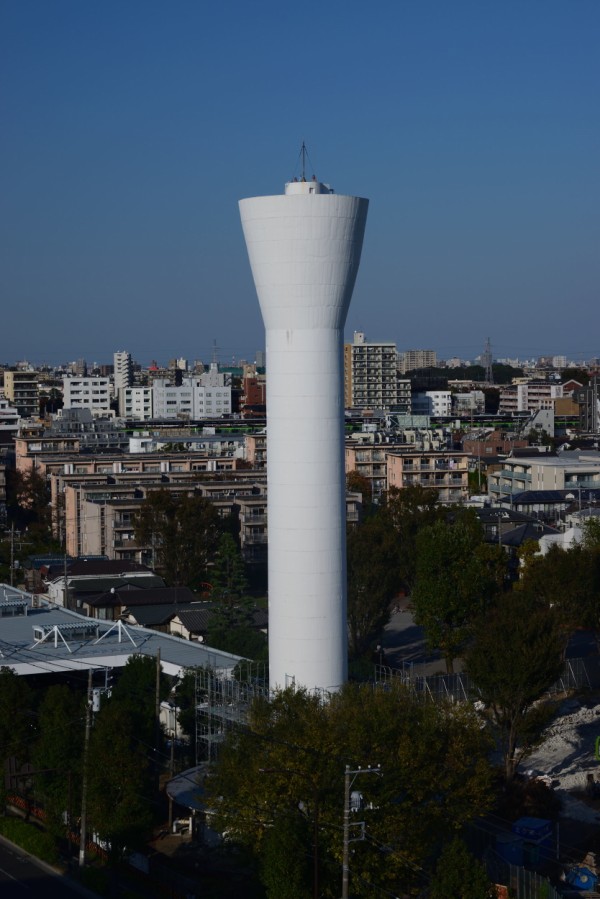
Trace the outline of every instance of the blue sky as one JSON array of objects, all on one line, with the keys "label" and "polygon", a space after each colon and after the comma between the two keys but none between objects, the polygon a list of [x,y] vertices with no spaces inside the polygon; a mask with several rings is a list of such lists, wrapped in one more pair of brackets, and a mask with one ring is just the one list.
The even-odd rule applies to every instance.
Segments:
[{"label": "blue sky", "polygon": [[221,361],[253,356],[264,344],[264,333],[239,223],[238,198],[279,192],[295,172],[300,144],[305,139],[317,176],[342,192],[371,198],[362,262],[346,330],[363,329],[371,340],[394,339],[399,348],[434,347],[442,357],[474,358],[489,335],[497,357],[564,353],[577,359],[600,355],[600,3],[596,0],[325,0],[300,3],[230,0],[215,4],[194,0],[2,0],[0,7],[0,361],[111,361],[113,351],[126,348],[142,363],[179,356],[209,360],[215,339]]}]

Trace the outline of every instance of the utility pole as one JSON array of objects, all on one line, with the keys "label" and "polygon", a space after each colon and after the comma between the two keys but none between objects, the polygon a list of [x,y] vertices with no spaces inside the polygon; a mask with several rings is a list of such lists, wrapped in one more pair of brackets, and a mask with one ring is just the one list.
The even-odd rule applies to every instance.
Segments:
[{"label": "utility pole", "polygon": [[10,563],[10,586],[12,587],[14,584],[14,521],[11,525],[11,540]]},{"label": "utility pole", "polygon": [[[382,772],[380,766],[373,768],[370,767],[351,770],[347,764],[345,768],[344,785],[344,810],[343,833],[343,854],[342,877],[342,899],[349,899],[349,843],[351,842],[350,835],[351,786],[359,774],[376,774],[381,776]],[[354,838],[360,839],[365,837]]]},{"label": "utility pole", "polygon": [[88,672],[88,683],[86,713],[86,720],[83,757],[82,797],[81,814],[80,838],[79,857],[79,869],[85,867],[85,855],[87,819],[88,766],[89,747],[90,739],[92,716],[92,669],[90,668]]},{"label": "utility pole", "polygon": [[160,788],[160,758],[159,754],[160,730],[160,686],[161,664],[160,646],[157,651],[156,660],[155,704],[155,724],[154,745],[156,784],[157,796]]},{"label": "utility pole", "polygon": [[67,569],[67,556],[65,552],[64,561],[64,594],[63,601],[65,609],[69,610],[70,608],[69,588],[68,584]]}]

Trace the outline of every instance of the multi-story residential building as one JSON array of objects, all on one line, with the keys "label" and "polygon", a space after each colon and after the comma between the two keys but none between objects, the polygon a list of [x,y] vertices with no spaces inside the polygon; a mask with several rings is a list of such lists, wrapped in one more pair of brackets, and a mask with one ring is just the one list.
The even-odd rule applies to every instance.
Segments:
[{"label": "multi-story residential building", "polygon": [[24,418],[39,416],[39,401],[38,376],[36,372],[30,371],[13,371],[5,370],[4,375],[4,396],[17,410],[20,416]]},{"label": "multi-story residential building", "polygon": [[595,375],[591,380],[588,386],[576,390],[574,394],[574,399],[578,405],[581,430],[587,433],[596,434],[600,433],[600,399],[599,397],[600,377]]},{"label": "multi-story residential building", "polygon": [[394,409],[398,403],[398,385],[396,344],[387,342],[383,343],[366,342],[364,332],[355,332],[353,344],[344,344],[344,401],[346,408],[375,409]]},{"label": "multi-story residential building", "polygon": [[481,414],[485,413],[485,394],[480,390],[470,390],[472,391],[456,393],[452,395],[452,414],[460,417]]},{"label": "multi-story residential building", "polygon": [[156,379],[152,386],[153,415],[155,419],[165,419],[176,418],[194,420],[231,414],[231,386],[224,383],[225,376],[217,372],[209,372],[199,377],[183,378],[180,386],[176,386],[165,379]]},{"label": "multi-story residential building", "polygon": [[435,489],[440,503],[451,504],[464,502],[468,497],[468,465],[471,455],[460,452],[429,452],[400,450],[386,453],[388,487],[401,489],[412,486],[418,486]]},{"label": "multi-story residential building", "polygon": [[398,369],[403,374],[410,371],[427,368],[434,368],[438,366],[437,353],[433,350],[424,350],[415,349],[411,350],[407,350],[398,354]]},{"label": "multi-story residential building", "polygon": [[554,405],[554,400],[563,396],[563,388],[561,384],[553,383],[549,381],[535,380],[501,388],[500,393],[499,414],[520,413],[532,413],[542,409],[552,409]]},{"label": "multi-story residential building", "polygon": [[125,397],[124,393],[125,389],[131,387],[133,383],[133,364],[131,354],[125,351],[118,351],[114,353],[114,392],[118,403],[119,415],[125,418]]},{"label": "multi-story residential building", "polygon": [[139,387],[124,387],[122,390],[122,402],[120,398],[119,412],[121,416],[128,421],[148,421],[152,419],[154,415],[153,408],[153,387],[141,386]]},{"label": "multi-story residential building", "polygon": [[452,396],[450,391],[435,391],[418,392],[412,394],[412,410],[414,415],[427,415],[433,417],[447,417],[452,415]]},{"label": "multi-story residential building", "polygon": [[354,436],[346,440],[345,449],[345,474],[355,471],[370,482],[372,498],[376,499],[388,489],[388,476],[387,457],[389,453],[431,451],[444,449],[446,445],[446,437],[441,430],[437,430],[413,428],[404,430],[391,436],[385,432],[377,432]]},{"label": "multi-story residential building", "polygon": [[396,405],[393,411],[401,415],[411,415],[412,411],[412,386],[410,380],[397,377],[397,400]]},{"label": "multi-story residential building", "polygon": [[81,378],[71,377],[63,378],[64,407],[68,409],[88,409],[95,415],[108,415],[110,411],[110,378],[92,377]]},{"label": "multi-story residential building", "polygon": [[257,433],[245,435],[245,453],[246,461],[254,468],[261,469],[266,467],[267,455],[267,437],[266,430]]},{"label": "multi-story residential building", "polygon": [[556,456],[533,454],[526,456],[519,455],[504,460],[500,471],[488,473],[488,492],[492,501],[497,501],[525,491],[568,491],[578,497],[587,490],[594,490],[600,487],[600,454],[596,451],[568,451]]},{"label": "multi-story residential building", "polygon": [[0,395],[0,445],[12,444],[13,439],[17,433],[19,425],[20,417],[17,409],[10,405],[9,401]]}]

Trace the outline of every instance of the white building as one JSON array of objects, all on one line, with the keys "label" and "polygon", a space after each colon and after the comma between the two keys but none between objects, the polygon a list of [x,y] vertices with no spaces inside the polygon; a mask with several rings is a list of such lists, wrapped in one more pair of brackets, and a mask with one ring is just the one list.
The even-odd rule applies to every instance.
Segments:
[{"label": "white building", "polygon": [[91,410],[94,415],[105,415],[110,413],[110,379],[105,377],[65,377],[63,383],[64,407],[76,409],[87,408]]},{"label": "white building", "polygon": [[204,378],[218,382],[219,379],[224,379],[223,375],[209,372],[195,378],[183,378],[179,387],[164,379],[155,380],[152,387],[152,396],[153,418],[158,419],[178,418],[190,420],[217,417],[231,413],[231,388],[223,383],[207,384],[203,383]]},{"label": "white building", "polygon": [[415,415],[427,415],[433,417],[447,417],[452,415],[452,396],[450,391],[427,391],[414,393],[412,397],[412,413]]},{"label": "white building", "polygon": [[120,407],[120,415],[128,420],[132,420],[147,421],[153,419],[153,391],[152,387],[124,387],[122,393],[123,399],[122,412]]},{"label": "white building", "polygon": [[9,401],[0,394],[0,444],[10,444],[12,441],[12,437],[16,436],[18,432],[20,417],[18,410],[14,407],[10,405]]}]

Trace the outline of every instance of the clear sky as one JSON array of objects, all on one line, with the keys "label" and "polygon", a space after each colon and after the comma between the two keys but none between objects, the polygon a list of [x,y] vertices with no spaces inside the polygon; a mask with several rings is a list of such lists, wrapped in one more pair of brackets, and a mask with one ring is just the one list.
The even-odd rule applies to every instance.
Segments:
[{"label": "clear sky", "polygon": [[112,361],[113,350],[127,349],[143,364],[176,356],[209,360],[216,339],[220,361],[253,356],[264,344],[264,333],[240,227],[237,200],[245,196],[279,193],[297,170],[299,146],[305,139],[316,176],[342,192],[371,198],[361,267],[348,320],[347,335],[359,328],[372,340],[395,340],[399,349],[433,347],[443,357],[474,358],[490,336],[495,357],[563,353],[578,359],[600,354],[600,1],[596,0],[309,0],[301,3],[264,0],[0,0],[0,361]]}]

